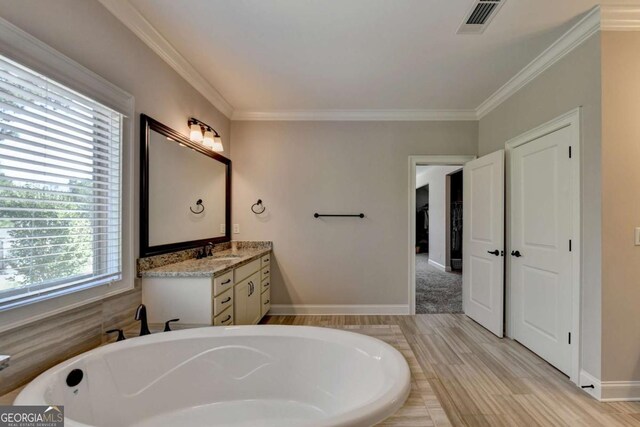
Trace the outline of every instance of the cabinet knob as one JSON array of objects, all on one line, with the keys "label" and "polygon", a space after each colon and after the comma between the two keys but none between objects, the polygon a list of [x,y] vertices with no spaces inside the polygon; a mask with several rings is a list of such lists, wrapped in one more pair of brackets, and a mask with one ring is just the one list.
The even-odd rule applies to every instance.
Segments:
[{"label": "cabinet knob", "polygon": [[231,297],[227,297],[227,299],[225,299],[225,300],[221,302],[221,304],[225,304],[231,301]]}]

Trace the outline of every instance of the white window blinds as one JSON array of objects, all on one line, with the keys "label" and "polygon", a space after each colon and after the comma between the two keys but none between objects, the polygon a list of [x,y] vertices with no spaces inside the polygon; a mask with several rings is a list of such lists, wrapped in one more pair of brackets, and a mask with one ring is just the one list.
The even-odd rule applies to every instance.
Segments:
[{"label": "white window blinds", "polygon": [[55,82],[0,55],[0,310],[114,281],[121,280],[121,164],[122,114]]}]

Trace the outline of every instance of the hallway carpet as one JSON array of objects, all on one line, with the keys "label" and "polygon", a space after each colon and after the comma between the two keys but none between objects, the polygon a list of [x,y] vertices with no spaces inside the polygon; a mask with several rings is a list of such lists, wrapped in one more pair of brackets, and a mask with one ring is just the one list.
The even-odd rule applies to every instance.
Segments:
[{"label": "hallway carpet", "polygon": [[445,272],[433,266],[428,263],[428,254],[416,254],[416,314],[453,313],[462,313],[462,275],[458,273]]}]

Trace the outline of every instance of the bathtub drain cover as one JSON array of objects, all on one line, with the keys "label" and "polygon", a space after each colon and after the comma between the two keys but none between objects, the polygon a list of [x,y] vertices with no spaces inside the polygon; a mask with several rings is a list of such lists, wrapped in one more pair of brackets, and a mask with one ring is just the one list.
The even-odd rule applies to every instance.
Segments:
[{"label": "bathtub drain cover", "polygon": [[78,385],[82,380],[84,375],[82,370],[78,369],[73,369],[68,375],[66,379],[66,382],[69,387],[74,387]]}]

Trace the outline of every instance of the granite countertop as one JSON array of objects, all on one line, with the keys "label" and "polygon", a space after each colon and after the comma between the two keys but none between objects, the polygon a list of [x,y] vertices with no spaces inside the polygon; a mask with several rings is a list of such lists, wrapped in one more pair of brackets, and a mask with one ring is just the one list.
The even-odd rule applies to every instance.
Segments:
[{"label": "granite countertop", "polygon": [[215,277],[248,263],[262,256],[271,252],[271,248],[261,247],[263,248],[250,247],[246,248],[234,248],[222,251],[214,252],[214,256],[200,259],[191,259],[158,267],[140,272],[141,277],[145,278],[180,277],[190,277],[194,278],[209,277]]}]

